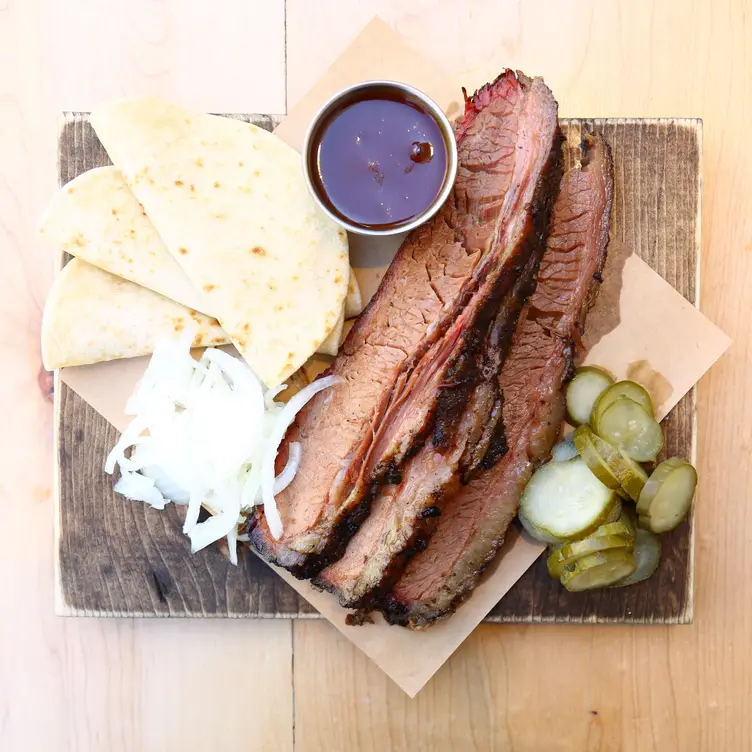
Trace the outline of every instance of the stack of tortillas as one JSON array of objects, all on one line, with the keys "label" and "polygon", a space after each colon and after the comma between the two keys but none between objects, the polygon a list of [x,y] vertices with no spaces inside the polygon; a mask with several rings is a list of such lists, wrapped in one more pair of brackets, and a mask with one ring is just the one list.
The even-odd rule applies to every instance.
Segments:
[{"label": "stack of tortillas", "polygon": [[320,211],[308,193],[297,152],[279,138],[252,125],[227,118],[190,112],[161,100],[147,99],[111,103],[92,113],[91,122],[115,166],[92,169],[61,188],[41,221],[40,232],[59,248],[76,256],[56,279],[45,308],[42,331],[43,359],[48,369],[149,354],[159,340],[195,326],[194,347],[232,343],[268,387],[282,383],[316,351],[335,354],[342,338],[344,320],[361,312],[360,293],[349,266],[346,233]]}]

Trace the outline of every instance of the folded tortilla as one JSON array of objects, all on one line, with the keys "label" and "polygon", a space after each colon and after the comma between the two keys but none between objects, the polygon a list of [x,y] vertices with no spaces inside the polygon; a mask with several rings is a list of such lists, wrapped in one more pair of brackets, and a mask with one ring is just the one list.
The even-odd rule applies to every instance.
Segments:
[{"label": "folded tortilla", "polygon": [[344,319],[349,319],[359,315],[363,308],[361,291],[355,274],[351,268],[344,310]]},{"label": "folded tortilla", "polygon": [[277,137],[250,124],[226,118],[191,112],[157,99],[112,102],[91,113],[91,124],[175,260],[179,263],[244,358],[270,388],[281,383],[313,354],[337,324],[347,292],[350,274],[346,233],[320,211],[308,192],[297,152]]},{"label": "folded tortilla", "polygon": [[343,305],[340,315],[333,329],[324,341],[319,347],[317,352],[323,354],[333,356],[337,355],[340,346],[342,342],[342,336],[345,317],[345,313],[346,305]]},{"label": "folded tortilla", "polygon": [[46,370],[150,354],[161,339],[178,336],[188,325],[196,328],[193,347],[215,346],[229,343],[229,339],[216,320],[179,304],[152,291],[97,268],[80,259],[74,258],[63,269],[55,279],[46,302],[42,322],[42,359]]},{"label": "folded tortilla", "polygon": [[38,230],[52,245],[97,267],[147,288],[188,307],[209,314],[209,310],[196,288],[169,252],[141,206],[128,187],[118,169],[113,166],[91,169],[68,183],[57,192],[41,219]]},{"label": "folded tortilla", "polygon": [[[99,268],[140,285],[195,310],[211,315],[209,308],[178,263],[171,255],[152,223],[115,166],[106,166],[87,171],[65,185],[56,193],[40,221],[38,232],[54,246]],[[351,269],[344,311],[346,318],[358,315],[362,309],[362,299],[356,278]],[[318,350],[323,353],[335,355],[340,344],[341,327],[338,321]]]}]

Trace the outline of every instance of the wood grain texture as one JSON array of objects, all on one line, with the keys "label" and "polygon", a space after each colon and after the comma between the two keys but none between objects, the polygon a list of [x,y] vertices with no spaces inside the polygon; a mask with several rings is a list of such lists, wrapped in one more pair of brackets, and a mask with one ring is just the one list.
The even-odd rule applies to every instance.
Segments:
[{"label": "wood grain texture", "polygon": [[[491,750],[523,752],[662,752],[666,750],[685,752],[749,749],[745,747],[715,745],[709,740],[718,738],[716,717],[730,712],[733,697],[735,714],[744,706],[733,690],[725,694],[728,704],[722,708],[697,697],[695,686],[676,687],[681,678],[695,674],[680,664],[686,649],[685,627],[589,627],[560,625],[480,625],[412,701],[327,622],[299,621],[294,624],[295,657],[296,752],[382,752],[487,752]],[[727,738],[742,738],[737,729],[728,729]],[[325,696],[315,690],[323,684],[328,688]],[[695,670],[704,671],[710,663],[708,659]]]},{"label": "wood grain texture", "polygon": [[[53,606],[53,405],[49,397],[52,379],[41,370],[39,331],[42,305],[55,268],[56,253],[34,233],[37,222],[57,186],[56,153],[59,113],[70,108],[90,108],[105,96],[190,93],[192,102],[208,110],[284,111],[284,0],[247,0],[234,18],[236,34],[227,33],[234,16],[223,3],[90,0],[3,0],[0,4],[0,306],[0,340],[7,363],[0,378],[0,500],[4,534],[0,554],[0,750],[6,752],[168,752],[211,750],[290,750],[293,744],[292,637],[291,622],[225,620],[217,634],[217,620],[72,619],[55,617]],[[265,59],[270,76],[261,80],[254,70]],[[201,65],[211,78],[185,74]],[[261,646],[249,664],[242,659]]]},{"label": "wood grain texture", "polygon": [[[57,428],[59,468],[58,605],[61,612],[89,615],[277,617],[319,616],[312,607],[251,553],[242,550],[238,567],[231,566],[215,546],[192,557],[180,529],[182,512],[171,506],[166,514],[127,501],[112,491],[112,479],[101,470],[102,459],[117,439],[117,431],[62,382],[57,396],[61,404]],[[613,253],[636,252],[692,303],[695,299],[699,246],[699,170],[701,123],[689,120],[638,121],[626,120],[562,120],[566,140],[565,169],[581,158],[579,146],[586,131],[601,132],[612,146],[615,168],[615,198],[612,217]],[[566,621],[685,622],[692,619],[691,574],[691,522],[686,523],[663,540],[663,556],[658,573],[646,583],[624,590],[606,590],[585,594],[570,594],[548,576],[544,559],[540,559],[493,610],[487,620],[498,622]],[[60,136],[59,176],[61,185],[87,170],[110,162],[83,112],[65,115]],[[667,456],[693,456],[694,394],[690,394],[675,408],[665,422]],[[239,115],[272,130],[275,118]]]}]

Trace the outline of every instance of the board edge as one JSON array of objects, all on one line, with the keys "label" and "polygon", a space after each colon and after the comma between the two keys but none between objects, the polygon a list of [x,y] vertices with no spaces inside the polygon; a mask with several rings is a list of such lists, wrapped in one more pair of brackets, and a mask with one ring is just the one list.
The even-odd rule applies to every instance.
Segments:
[{"label": "board edge", "polygon": [[62,573],[60,557],[61,529],[61,508],[60,497],[61,493],[60,450],[60,434],[62,423],[60,392],[61,383],[59,369],[54,371],[53,382],[54,405],[53,412],[53,465],[52,469],[53,475],[52,493],[53,501],[53,534],[54,612],[56,616],[67,616],[72,615],[71,605],[67,603],[62,582]]}]

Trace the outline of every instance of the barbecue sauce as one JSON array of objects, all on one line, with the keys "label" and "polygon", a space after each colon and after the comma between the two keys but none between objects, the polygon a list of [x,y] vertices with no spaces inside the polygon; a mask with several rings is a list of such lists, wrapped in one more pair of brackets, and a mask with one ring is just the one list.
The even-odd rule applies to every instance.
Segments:
[{"label": "barbecue sauce", "polygon": [[334,214],[352,223],[368,229],[388,229],[405,225],[428,209],[442,190],[446,176],[448,154],[442,131],[432,115],[418,103],[398,96],[391,89],[383,92],[367,91],[363,98],[348,102],[322,122],[310,151],[310,171],[320,198]]}]

